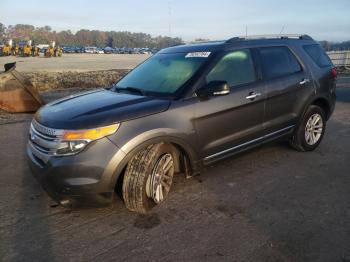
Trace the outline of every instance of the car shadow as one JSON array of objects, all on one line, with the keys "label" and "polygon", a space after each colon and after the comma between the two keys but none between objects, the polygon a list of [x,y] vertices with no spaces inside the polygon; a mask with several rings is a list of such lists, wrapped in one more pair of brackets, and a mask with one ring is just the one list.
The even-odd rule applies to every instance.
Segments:
[{"label": "car shadow", "polygon": [[[54,256],[52,246],[52,240],[50,236],[50,230],[49,219],[50,211],[47,204],[47,197],[43,193],[30,174],[29,168],[26,165],[23,170],[23,174],[21,183],[20,200],[18,211],[18,216],[23,217],[25,226],[18,227],[18,231],[16,232],[15,243],[15,250],[19,251],[15,260],[24,260],[29,258],[33,261],[39,261],[44,258],[48,261],[53,261],[55,257]],[[28,130],[24,129],[22,136],[26,141],[28,134]],[[27,157],[22,155],[26,152],[24,147],[21,151],[21,157],[25,162]],[[21,144],[25,146],[26,142]]]},{"label": "car shadow", "polygon": [[342,88],[337,88],[336,90],[337,102],[341,102],[350,103],[350,87],[340,87]]}]

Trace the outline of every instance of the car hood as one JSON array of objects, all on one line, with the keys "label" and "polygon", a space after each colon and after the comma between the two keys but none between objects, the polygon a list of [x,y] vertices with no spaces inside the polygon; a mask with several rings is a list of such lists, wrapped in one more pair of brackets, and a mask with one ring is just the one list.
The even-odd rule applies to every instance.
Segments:
[{"label": "car hood", "polygon": [[103,89],[72,95],[71,96],[55,101],[44,106],[36,113],[35,118],[39,123],[45,126],[58,129],[73,129],[71,130],[93,128],[112,124],[161,112],[167,110],[171,101],[148,97],[115,92]]}]

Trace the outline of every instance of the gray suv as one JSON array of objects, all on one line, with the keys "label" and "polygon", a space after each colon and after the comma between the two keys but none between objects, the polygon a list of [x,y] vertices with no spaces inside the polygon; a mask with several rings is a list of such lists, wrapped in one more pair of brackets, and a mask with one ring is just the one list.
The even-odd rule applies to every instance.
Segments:
[{"label": "gray suv", "polygon": [[237,38],[225,41],[172,47],[162,50],[141,64],[110,88],[91,91],[57,100],[41,108],[36,114],[31,124],[27,152],[33,174],[51,197],[63,206],[103,204],[111,203],[117,191],[121,193],[126,206],[130,210],[143,213],[165,200],[170,190],[174,175],[179,174],[189,176],[200,173],[201,167],[270,141],[282,138],[289,140],[292,147],[300,151],[312,151],[319,145],[325,132],[326,122],[332,114],[335,104],[336,70],[318,43],[306,35]]}]

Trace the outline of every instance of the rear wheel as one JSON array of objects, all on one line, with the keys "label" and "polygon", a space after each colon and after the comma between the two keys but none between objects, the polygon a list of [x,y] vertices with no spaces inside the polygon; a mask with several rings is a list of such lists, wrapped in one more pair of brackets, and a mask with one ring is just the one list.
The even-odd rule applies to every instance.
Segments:
[{"label": "rear wheel", "polygon": [[175,170],[175,160],[176,156],[175,149],[172,145],[161,143],[151,145],[137,153],[129,162],[124,175],[123,186],[123,198],[126,206],[129,210],[138,212],[139,213],[145,213],[153,207],[166,199],[170,190]]},{"label": "rear wheel", "polygon": [[326,125],[326,119],[324,110],[318,106],[312,104],[307,110],[297,129],[295,131],[290,141],[291,146],[300,151],[311,151],[315,149],[320,143],[323,137],[325,131]]}]

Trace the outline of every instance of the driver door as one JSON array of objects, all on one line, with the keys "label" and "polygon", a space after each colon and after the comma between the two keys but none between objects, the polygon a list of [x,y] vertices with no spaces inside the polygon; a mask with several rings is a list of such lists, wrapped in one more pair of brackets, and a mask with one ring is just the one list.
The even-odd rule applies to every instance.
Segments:
[{"label": "driver door", "polygon": [[212,96],[206,99],[199,100],[195,106],[195,117],[194,122],[198,139],[197,143],[205,163],[214,161],[236,152],[254,143],[254,139],[256,139],[263,135],[264,99],[264,86],[257,78],[252,54],[250,49],[241,49],[226,53],[211,70],[206,77],[206,82],[217,81],[226,81],[230,87],[230,93],[226,95],[216,96]]}]

